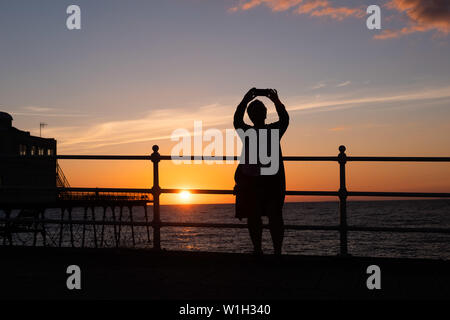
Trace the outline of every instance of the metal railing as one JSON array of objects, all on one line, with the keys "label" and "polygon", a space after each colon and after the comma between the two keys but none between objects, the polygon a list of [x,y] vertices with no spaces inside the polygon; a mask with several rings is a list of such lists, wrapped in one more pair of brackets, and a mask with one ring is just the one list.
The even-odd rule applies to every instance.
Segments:
[{"label": "metal railing", "polygon": [[[347,222],[347,197],[352,196],[382,197],[445,198],[450,198],[450,193],[402,192],[376,192],[348,191],[346,185],[346,163],[353,162],[450,162],[450,157],[376,157],[346,156],[346,146],[340,146],[338,156],[284,156],[283,161],[291,161],[300,162],[304,161],[335,162],[339,163],[339,189],[335,191],[286,191],[286,195],[297,196],[334,196],[339,198],[339,224],[330,226],[314,225],[285,225],[286,230],[305,230],[338,231],[340,236],[340,255],[348,255],[348,231],[373,232],[409,232],[450,234],[450,228],[408,227],[383,227],[349,226]],[[153,153],[149,156],[109,155],[57,155],[56,158],[62,160],[138,160],[151,161],[153,166],[153,186],[149,188],[132,189],[128,188],[57,188],[58,192],[112,192],[128,194],[151,194],[153,198],[153,220],[149,222],[132,222],[136,226],[153,227],[153,249],[161,250],[161,237],[160,228],[165,227],[191,227],[214,228],[246,228],[246,224],[238,223],[234,224],[224,223],[180,222],[167,222],[161,221],[160,212],[160,194],[178,193],[187,190],[194,194],[233,194],[233,190],[201,189],[173,189],[161,188],[159,181],[159,161],[173,160],[171,156],[159,155],[159,146],[153,145]],[[239,160],[239,156],[178,156],[176,160]],[[102,223],[99,221],[80,221],[70,220],[72,224],[94,225]],[[45,219],[39,222],[46,223],[62,223],[58,220]],[[129,226],[130,222],[121,222],[122,224]],[[118,222],[108,222],[108,224],[121,224]]]}]

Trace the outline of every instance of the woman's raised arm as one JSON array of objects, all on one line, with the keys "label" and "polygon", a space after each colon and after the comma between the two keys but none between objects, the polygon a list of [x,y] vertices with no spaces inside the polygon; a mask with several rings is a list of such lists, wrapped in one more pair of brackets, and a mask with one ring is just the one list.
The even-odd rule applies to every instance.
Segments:
[{"label": "woman's raised arm", "polygon": [[253,100],[256,96],[254,92],[255,88],[251,88],[245,95],[243,99],[239,105],[238,105],[234,115],[234,120],[233,124],[235,129],[244,129],[248,127],[248,125],[244,123],[244,118],[245,110],[249,102]]},{"label": "woman's raised arm", "polygon": [[276,111],[278,115],[279,119],[280,138],[282,136],[287,129],[289,124],[289,115],[283,103],[279,99],[277,91],[273,89],[271,89],[270,88],[268,97],[275,105]]}]

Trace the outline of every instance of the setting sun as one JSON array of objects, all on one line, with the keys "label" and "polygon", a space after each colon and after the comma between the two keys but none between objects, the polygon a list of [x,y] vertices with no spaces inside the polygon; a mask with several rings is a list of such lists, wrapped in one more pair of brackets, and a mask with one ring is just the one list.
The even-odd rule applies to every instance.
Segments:
[{"label": "setting sun", "polygon": [[179,193],[179,196],[180,200],[184,201],[184,202],[188,201],[191,197],[191,193],[188,191],[183,191]]}]

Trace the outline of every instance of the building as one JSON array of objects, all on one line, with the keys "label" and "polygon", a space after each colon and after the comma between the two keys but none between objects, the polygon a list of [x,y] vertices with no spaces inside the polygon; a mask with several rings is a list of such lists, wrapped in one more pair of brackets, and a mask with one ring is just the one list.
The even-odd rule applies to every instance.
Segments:
[{"label": "building", "polygon": [[[57,143],[55,139],[49,138],[44,138],[32,136],[29,132],[22,131],[12,126],[13,117],[6,112],[0,112],[0,204],[14,204],[43,203],[54,202],[56,198],[57,174],[57,164],[55,156],[57,151]],[[23,190],[26,188],[30,190]]]}]

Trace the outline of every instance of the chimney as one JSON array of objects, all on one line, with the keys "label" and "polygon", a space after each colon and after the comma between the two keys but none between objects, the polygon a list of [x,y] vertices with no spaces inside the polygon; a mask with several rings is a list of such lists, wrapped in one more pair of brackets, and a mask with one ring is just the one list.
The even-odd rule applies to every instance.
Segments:
[{"label": "chimney", "polygon": [[1,112],[0,110],[0,129],[8,129],[12,127],[12,121],[13,119],[11,115],[5,112]]}]

